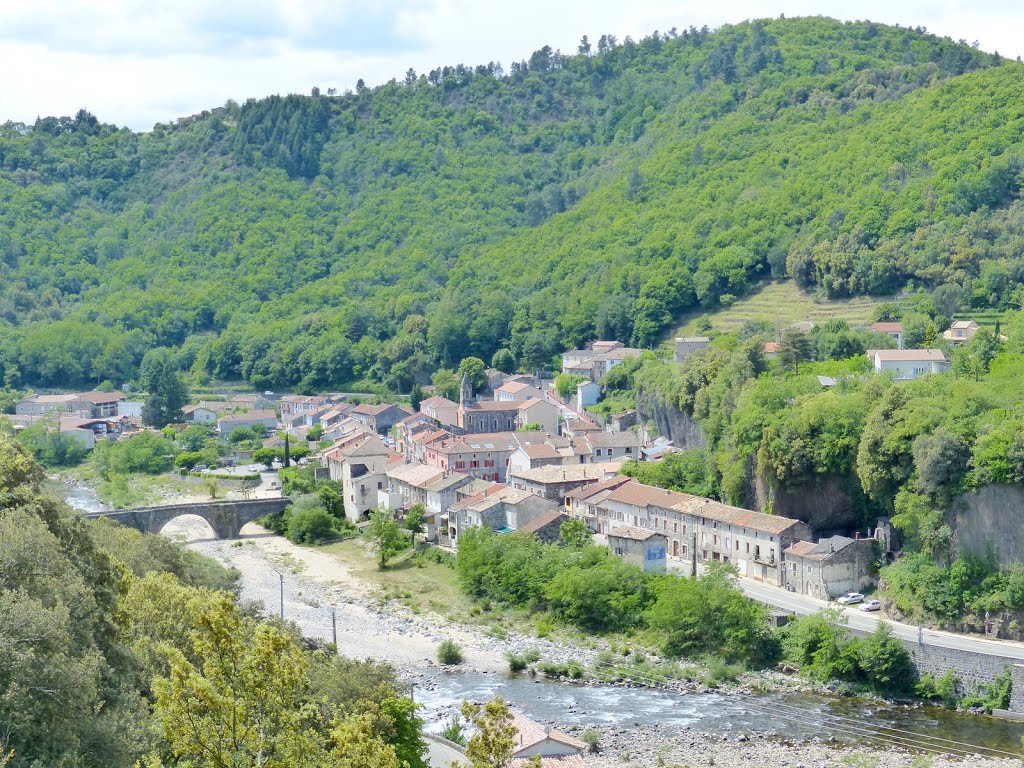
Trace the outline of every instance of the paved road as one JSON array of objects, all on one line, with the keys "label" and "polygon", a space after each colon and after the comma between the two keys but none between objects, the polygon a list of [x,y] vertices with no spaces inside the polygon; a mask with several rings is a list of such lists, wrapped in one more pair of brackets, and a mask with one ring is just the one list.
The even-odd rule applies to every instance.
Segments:
[{"label": "paved road", "polygon": [[[1024,661],[1024,643],[1011,641],[986,639],[975,636],[925,629],[922,638],[925,645],[969,651],[977,653],[1010,657]],[[787,591],[781,588],[748,579],[740,579],[739,583],[745,594],[758,601],[801,615],[811,615],[829,606],[825,601]],[[895,634],[902,639],[914,642],[918,641],[918,627],[896,622],[877,613],[860,612],[856,605],[842,609],[849,628],[869,632],[873,631],[881,620],[885,620],[892,628]],[[682,561],[669,560],[669,569],[688,573],[689,564]]]}]

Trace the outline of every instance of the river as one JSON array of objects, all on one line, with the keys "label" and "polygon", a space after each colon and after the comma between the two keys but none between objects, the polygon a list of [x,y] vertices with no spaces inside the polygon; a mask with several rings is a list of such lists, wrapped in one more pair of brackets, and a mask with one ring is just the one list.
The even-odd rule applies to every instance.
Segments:
[{"label": "river", "polygon": [[[518,709],[537,720],[562,726],[629,727],[636,725],[683,733],[686,729],[718,735],[759,733],[797,740],[820,738],[880,747],[887,743],[927,743],[956,750],[969,746],[1019,752],[1024,725],[988,717],[964,715],[933,707],[890,707],[871,700],[786,693],[753,694],[723,693],[687,694],[661,690],[598,684],[576,685],[492,672],[444,672],[425,663],[440,636],[450,631],[426,616],[414,620],[393,615],[391,609],[362,605],[350,596],[337,607],[339,647],[356,656],[371,656],[396,663],[400,668],[426,670],[412,675],[415,694],[430,729],[437,732],[461,700],[484,700],[500,695]],[[212,539],[208,525],[199,519],[182,518],[169,524],[164,533],[186,540],[189,546],[241,571],[241,599],[260,601],[276,613],[281,596],[273,550],[285,546],[293,552],[304,552],[275,537],[248,536],[243,547]],[[331,639],[330,604],[339,600],[338,584],[316,581],[301,569],[290,569],[283,581],[284,611],[308,637]],[[102,509],[102,504],[92,489],[67,486],[66,497],[70,506],[87,511]],[[417,644],[417,632],[435,630],[429,642]]]}]

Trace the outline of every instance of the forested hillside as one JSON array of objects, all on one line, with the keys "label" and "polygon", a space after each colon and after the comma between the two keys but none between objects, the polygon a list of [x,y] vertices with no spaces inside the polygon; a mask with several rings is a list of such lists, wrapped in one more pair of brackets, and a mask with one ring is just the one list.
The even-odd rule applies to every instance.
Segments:
[{"label": "forested hillside", "polygon": [[276,97],[223,107],[140,135],[103,124],[90,114],[0,126],[0,371],[11,386],[73,387],[134,379],[144,351],[166,345],[200,378],[245,379],[258,387],[312,389],[371,382],[399,391],[470,354],[485,359],[506,345],[526,368],[545,363],[558,349],[599,335],[649,345],[686,309],[727,305],[761,278],[790,275],[799,285],[835,296],[895,291],[909,280],[959,293],[968,305],[1001,307],[1019,303],[1024,208],[1020,203],[1024,84],[1020,65],[920,31],[814,18],[746,23],[713,31],[692,29],[619,42],[607,36],[569,56],[543,47],[521,63],[447,67],[355,93]]}]

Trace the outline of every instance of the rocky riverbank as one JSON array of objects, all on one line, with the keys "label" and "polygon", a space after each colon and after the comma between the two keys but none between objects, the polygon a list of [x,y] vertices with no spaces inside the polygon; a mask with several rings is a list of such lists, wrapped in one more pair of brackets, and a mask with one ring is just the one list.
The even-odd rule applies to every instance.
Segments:
[{"label": "rocky riverbank", "polygon": [[[600,743],[601,752],[587,756],[588,768],[645,768],[657,766],[672,768],[711,766],[718,768],[749,768],[763,766],[778,768],[832,768],[839,765],[861,768],[952,768],[969,762],[972,768],[1008,768],[1019,765],[1019,760],[986,758],[976,755],[960,757],[916,754],[894,747],[885,751],[877,751],[880,746],[855,747],[832,740],[813,739],[802,743],[793,743],[771,734],[757,733],[723,736],[708,734],[692,728],[685,728],[674,734],[642,726],[603,729]],[[575,728],[576,736],[583,732],[584,728]]]}]

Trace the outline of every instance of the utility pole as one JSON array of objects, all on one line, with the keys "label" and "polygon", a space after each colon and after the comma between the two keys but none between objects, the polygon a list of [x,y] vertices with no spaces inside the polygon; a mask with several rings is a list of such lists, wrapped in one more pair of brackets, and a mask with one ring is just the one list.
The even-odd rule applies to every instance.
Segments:
[{"label": "utility pole", "polygon": [[697,573],[697,537],[695,529],[691,536],[692,545],[691,548],[691,577],[696,579]]},{"label": "utility pole", "polygon": [[279,577],[280,610],[280,617],[283,622],[284,618],[284,575],[276,569],[272,569]]},{"label": "utility pole", "polygon": [[330,604],[332,624],[332,637],[336,655],[339,655],[337,638],[336,617],[336,606],[335,602]]}]

